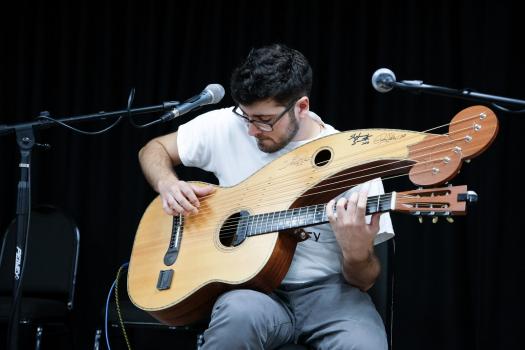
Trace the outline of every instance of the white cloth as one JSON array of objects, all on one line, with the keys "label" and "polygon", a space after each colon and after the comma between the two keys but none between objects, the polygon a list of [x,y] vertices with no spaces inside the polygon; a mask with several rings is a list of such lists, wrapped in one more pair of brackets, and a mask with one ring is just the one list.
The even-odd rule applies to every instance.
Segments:
[{"label": "white cloth", "polygon": [[[279,151],[272,153],[266,153],[259,150],[255,138],[248,135],[248,131],[244,121],[233,113],[231,107],[211,111],[199,116],[179,127],[177,137],[177,145],[180,158],[184,166],[197,167],[213,173],[217,178],[221,186],[233,186],[244,180],[268,163],[290,151],[312,140],[298,141],[293,141]],[[300,283],[307,282],[341,272],[341,264],[342,258],[341,251],[329,224],[308,227],[304,230],[311,232],[310,239],[298,244],[292,263],[283,283]],[[394,234],[389,214],[385,213],[381,216],[379,233],[376,239],[376,244],[391,238]],[[324,124],[315,113],[310,112],[310,117],[323,126],[322,131],[316,138],[339,132],[328,124]],[[385,193],[380,179],[371,180],[369,196]]]}]

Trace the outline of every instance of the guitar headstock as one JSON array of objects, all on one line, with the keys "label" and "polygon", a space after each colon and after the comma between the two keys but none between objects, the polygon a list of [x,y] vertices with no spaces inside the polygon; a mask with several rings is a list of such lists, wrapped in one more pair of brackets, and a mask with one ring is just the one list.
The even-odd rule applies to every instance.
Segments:
[{"label": "guitar headstock", "polygon": [[393,210],[418,216],[429,216],[436,217],[441,216],[466,215],[466,202],[477,202],[477,194],[472,191],[468,191],[466,185],[462,186],[455,186],[436,188],[419,189],[410,191],[396,192],[395,201]]},{"label": "guitar headstock", "polygon": [[449,124],[449,131],[444,135],[431,134],[422,141],[410,147],[410,159],[416,162],[409,171],[410,180],[416,185],[425,186],[433,186],[447,182],[457,175],[463,162],[471,159],[486,150],[493,142],[498,132],[498,119],[492,110],[484,106],[472,106],[457,113]]}]

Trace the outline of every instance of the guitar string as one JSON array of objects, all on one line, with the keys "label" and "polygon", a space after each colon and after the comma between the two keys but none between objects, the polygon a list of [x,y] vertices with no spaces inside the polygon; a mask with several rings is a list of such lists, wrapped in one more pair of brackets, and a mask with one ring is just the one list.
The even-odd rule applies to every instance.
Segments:
[{"label": "guitar string", "polygon": [[[285,202],[282,198],[289,194],[285,192],[280,192],[278,197],[266,197],[265,199],[264,205],[256,205],[249,207],[253,210],[258,208],[271,206],[280,204]],[[358,185],[353,185],[349,187],[346,184],[345,186],[337,187],[301,195],[296,199],[320,195],[323,194],[332,193],[349,189],[354,187]],[[210,213],[217,208],[220,209],[224,209],[224,206],[215,206],[211,209],[202,208],[197,215],[206,215]],[[406,174],[401,174],[390,177],[383,178],[387,180],[397,177],[407,176]],[[369,174],[361,176],[361,177],[365,177],[369,176]],[[347,182],[347,179],[338,182]],[[225,220],[225,224],[227,224],[229,220]],[[355,177],[352,179],[356,179],[359,177]],[[335,193],[333,197],[336,197]]]},{"label": "guitar string", "polygon": [[[469,120],[474,118],[478,118],[480,114],[480,112],[479,112],[474,115],[470,117],[457,121],[458,122],[448,124],[449,125],[461,123],[463,123]],[[346,179],[341,181],[329,183],[325,185],[319,186],[320,187],[330,185],[335,183],[346,182],[347,182],[353,179],[351,177],[350,179]],[[454,131],[453,133],[457,133],[460,132],[464,130],[469,130],[472,128],[467,128]],[[432,130],[447,126],[447,124],[441,126],[439,126],[428,130]],[[453,141],[448,141],[440,144],[444,144],[454,142],[458,140],[452,140]],[[385,179],[389,179],[394,177],[405,176],[405,174],[402,174],[402,175],[390,177]],[[309,196],[312,195],[321,193],[323,192],[318,192],[314,193],[308,194]],[[430,136],[434,136],[438,137],[443,135],[435,134],[437,135],[428,135]],[[385,165],[378,165],[380,166],[376,166],[369,168],[375,168],[380,167]],[[368,169],[358,170],[357,172],[362,172],[367,170]],[[341,189],[346,189],[349,187],[347,186],[343,187],[339,188]],[[205,214],[207,210],[203,210],[201,214]],[[439,145],[427,146],[434,148]],[[418,149],[418,151],[425,149],[425,147]],[[417,158],[423,158],[424,156],[423,154],[422,156],[418,156]],[[346,173],[341,176],[346,176],[350,174]],[[330,189],[330,192],[337,190],[335,189]],[[201,199],[204,199],[208,196],[203,196],[205,197],[201,197]],[[428,171],[426,170],[420,173],[426,172]],[[441,153],[439,152],[434,152],[434,154],[437,153]],[[450,136],[450,133],[449,135],[445,134],[446,136]],[[402,160],[398,162],[402,162],[404,160]],[[410,168],[413,165],[409,165]],[[251,186],[252,189],[255,186]],[[269,204],[265,204],[266,207]],[[457,139],[460,140],[464,139],[463,138],[461,139]],[[418,163],[416,164],[422,164],[420,163],[422,162]],[[229,222],[227,220],[225,223]],[[403,145],[403,147],[407,147],[405,146]],[[395,161],[393,162],[397,162],[399,161]],[[433,162],[435,161],[431,161],[429,162]],[[279,195],[281,196],[281,192]],[[335,176],[338,177],[340,176]]]},{"label": "guitar string", "polygon": [[[282,220],[281,215],[285,215],[285,220],[292,218],[286,217],[286,213],[290,213],[295,209],[295,210],[299,216],[304,215],[308,216],[308,211],[309,210],[318,205],[322,205],[326,211],[327,202],[322,204],[317,204],[295,208],[250,215],[246,217],[236,218],[232,218],[228,220],[228,224],[221,226],[222,231],[225,231],[237,229],[240,221],[249,220],[250,216],[252,218],[257,217],[257,219],[251,219],[253,220],[264,221],[266,226],[271,226],[272,224],[267,221],[272,220],[273,222]],[[439,195],[435,197],[431,197],[427,196],[419,197],[396,192],[397,195],[396,199],[418,199],[418,208],[422,210],[429,209],[433,209],[434,212],[441,212],[450,211],[450,207],[449,204],[436,201],[447,195]],[[384,207],[384,205],[389,204],[389,212],[392,199],[392,192],[380,195],[368,197],[365,209],[377,209],[377,207]],[[260,225],[263,223],[253,223],[256,225]],[[228,237],[226,234],[226,236],[220,235],[220,237]],[[306,213],[300,211],[307,210]],[[273,216],[271,220],[269,216]],[[379,197],[379,200],[374,199]],[[277,218],[276,215],[280,215]]]},{"label": "guitar string", "polygon": [[[328,218],[325,216],[328,203],[321,203],[312,205],[284,210],[246,216],[238,218],[237,225],[231,227],[236,228],[240,225],[248,226],[250,220],[262,221],[261,223],[257,222],[252,222],[252,227],[256,226],[260,228],[265,227],[267,231],[259,232],[264,233],[278,231],[278,229],[272,229],[275,224],[275,218],[278,221],[285,221],[295,226],[294,222],[301,222],[300,217],[306,219],[311,215],[313,220],[319,220],[314,216],[319,215],[319,208],[322,215],[320,222],[311,224],[318,224],[321,222],[328,222]],[[390,211],[393,192],[367,197],[367,201],[364,210],[369,213],[368,215],[380,212]],[[397,196],[398,199],[417,198],[422,198],[412,195],[408,195],[402,194]],[[298,227],[303,225],[295,225],[297,226],[284,227],[279,230],[285,230]],[[335,213],[338,211],[335,202],[331,210]],[[419,203],[422,209],[431,204],[427,203]],[[389,206],[385,210],[385,205]],[[267,222],[272,220],[272,224]],[[284,219],[281,215],[284,214]],[[280,223],[286,225],[287,223]]]},{"label": "guitar string", "polygon": [[[360,179],[376,177],[384,173],[389,173],[393,171],[407,168],[411,168],[415,165],[411,164],[400,167],[370,174],[369,169],[385,167],[384,165],[376,166],[361,170],[354,171],[349,173],[347,172],[341,175],[333,176],[328,183],[319,185],[314,187],[316,191],[322,187],[331,186],[337,184],[346,183]],[[339,190],[348,188],[348,184],[346,187],[331,188],[326,191],[316,192],[304,194],[296,198],[298,199],[327,192],[334,192]],[[278,192],[279,198],[285,197],[289,194],[293,194],[294,190],[293,188],[288,187],[288,192]],[[425,162],[420,162],[416,164],[419,166],[436,162],[437,161],[441,162],[444,160],[441,159],[437,160],[432,160]],[[232,202],[222,202],[219,207],[215,206],[214,209],[217,208],[222,209],[228,206],[228,204],[236,204]],[[419,175],[433,170],[431,169],[425,169],[418,172],[412,172],[411,175]],[[205,215],[209,213],[211,209],[202,208],[199,212]],[[364,175],[351,177],[347,177],[349,174],[366,172]],[[286,185],[286,181],[279,181],[280,186]],[[458,140],[450,140],[442,144],[454,142]],[[250,186],[251,191],[252,190],[257,188],[254,186]],[[342,180],[334,181],[333,180],[339,178],[343,178]],[[389,165],[397,163],[399,161],[395,161],[389,164]],[[268,201],[267,199],[264,206],[268,206]],[[209,197],[205,195],[202,199]],[[401,174],[401,176],[405,176],[407,174]],[[255,198],[253,197],[244,197],[247,198]],[[440,152],[435,152],[432,154],[439,153]],[[389,179],[388,177],[383,180]],[[252,207],[257,208],[258,206]],[[268,197],[264,198],[268,199]]]},{"label": "guitar string", "polygon": [[[268,207],[272,205],[275,205],[286,202],[281,198],[286,197],[286,193],[280,192],[278,198],[276,198],[277,202],[272,202],[272,200],[268,200],[268,196],[263,205],[256,205],[249,207],[253,210],[262,207]],[[297,197],[297,199],[302,198],[309,196],[318,195],[326,193],[332,193],[341,190],[347,190],[348,188],[352,188],[357,185],[350,186],[352,187],[344,186],[340,187],[311,193]],[[210,213],[213,209],[206,209],[202,208],[197,215],[206,215]],[[226,219],[222,227],[227,227],[231,220],[235,221],[235,219]],[[401,174],[392,177],[388,177],[383,180],[387,180],[391,179],[395,177],[399,177],[406,176],[406,174]],[[216,206],[212,208],[214,209],[216,208],[220,209],[224,209],[224,206]],[[370,175],[364,175],[361,177],[365,177]],[[344,180],[340,182],[345,182],[349,180]],[[239,209],[239,205],[235,208]],[[356,180],[356,177],[352,178]]]},{"label": "guitar string", "polygon": [[[221,227],[223,230],[226,229],[232,229],[237,227],[238,221],[237,219],[228,218]],[[205,226],[201,227],[202,230],[207,231],[210,229],[214,228],[214,225],[208,225],[210,226]],[[400,196],[407,196],[403,192],[396,192],[400,197],[398,198],[406,198]],[[440,191],[445,192],[450,191],[450,189],[446,187]],[[436,211],[446,211],[448,210],[437,208],[439,207],[435,207]],[[383,197],[381,200],[386,201],[390,200],[390,198]],[[252,214],[255,215],[265,215],[269,213],[261,213],[259,214]],[[437,205],[435,202],[436,199],[434,197],[434,203],[430,203],[430,204]],[[265,207],[269,206],[271,204],[265,203]],[[388,196],[388,192],[387,194],[382,194],[381,196]],[[403,175],[397,175],[396,177],[405,176]],[[425,207],[421,207],[422,209]],[[279,203],[278,201],[277,204]]]},{"label": "guitar string", "polygon": [[[224,227],[228,228],[228,224],[229,226],[231,220],[227,219],[224,224],[223,227],[224,229]],[[315,195],[315,194],[324,193],[322,192],[314,192],[316,193],[312,193],[308,194],[308,196]],[[330,189],[329,192],[332,192],[337,190],[339,189]],[[233,220],[234,224],[231,225],[237,225],[237,223],[234,218]],[[266,208],[269,205],[267,200],[265,203]],[[206,214],[206,210],[202,210],[202,213],[200,214]],[[341,189],[346,189],[349,187],[347,186],[345,187],[338,188]],[[340,182],[345,182],[349,181],[348,178],[347,180],[339,181]],[[281,194],[280,192],[279,197],[282,198],[282,193]],[[338,182],[334,182],[330,184],[337,183]],[[257,206],[253,208],[253,209],[257,208]],[[369,174],[366,176],[370,176]],[[426,172],[426,169],[425,171],[422,172]],[[403,175],[400,176],[404,176],[404,173]]]},{"label": "guitar string", "polygon": [[[445,195],[441,195],[437,197],[429,197],[434,203],[427,203],[427,205],[433,205],[433,211],[450,211],[449,206],[445,203],[435,203],[436,199],[443,197]],[[419,197],[407,194],[412,191],[404,191],[402,192],[397,192],[397,198],[419,198],[420,201],[424,199],[429,196]],[[449,197],[453,189],[446,187],[444,188],[437,189],[432,192],[441,192],[448,193]],[[381,204],[384,204],[385,201],[388,201],[392,199],[386,195],[392,194],[391,193],[381,194]],[[211,225],[202,227],[200,229],[206,232],[209,232],[209,229],[215,228],[215,226]],[[203,237],[195,238],[197,237],[192,237],[193,240],[208,240],[208,237]],[[425,203],[421,201],[419,208],[423,209],[431,207],[424,207]],[[235,219],[235,224],[228,228],[236,228],[238,223]],[[220,238],[228,237],[228,235],[220,234]],[[263,213],[255,215],[260,215],[262,216],[268,213]],[[221,226],[223,229],[224,231],[224,226]],[[402,176],[401,174],[397,176]],[[436,207],[438,205],[441,207]]]},{"label": "guitar string", "polygon": [[[374,169],[387,167],[397,163],[401,163],[408,162],[405,160],[394,160],[388,163],[369,167],[364,169],[359,169],[354,171],[346,172],[346,171],[342,174],[330,177],[330,182],[317,184],[314,189],[316,189],[346,182],[350,182],[358,179],[371,177],[375,175],[379,175],[406,168],[411,168],[415,166],[419,166],[438,162],[442,163],[444,158],[439,158],[427,161],[420,161],[415,164],[404,165],[397,168],[387,168],[387,170],[374,173],[370,173],[370,170]],[[444,145],[444,144],[456,142],[462,139],[452,139],[437,145]],[[279,185],[284,186],[291,181],[283,181],[279,177]],[[430,170],[426,169],[419,172],[413,172],[412,175],[427,173]],[[353,177],[349,177],[347,176],[357,173],[364,173],[364,175]],[[448,152],[448,150],[444,150],[442,151],[432,152],[431,154],[435,155],[439,153]],[[429,155],[430,153],[415,157],[418,158],[423,158]],[[333,165],[338,165],[341,163],[345,163],[344,161],[338,160],[338,162]],[[257,189],[257,186],[250,186],[250,190]],[[297,183],[297,178],[294,178],[293,184]],[[332,180],[337,180],[342,177],[342,180],[334,181]],[[309,196],[313,194],[309,194],[304,196]],[[279,195],[283,194],[282,191]],[[206,196],[200,198],[206,198]]]},{"label": "guitar string", "polygon": [[[299,217],[312,215],[307,209],[306,213],[299,213],[292,217],[286,217],[286,213],[292,213],[293,210],[298,211],[306,209],[308,207],[303,207],[261,214],[252,215],[240,218],[235,221],[235,225],[230,226],[231,230],[236,229],[241,225],[247,226],[251,223],[246,222],[258,215],[261,218],[260,223],[254,222],[251,227],[257,232],[251,234],[247,233],[247,237],[255,235],[282,231],[290,229],[327,223],[328,221],[325,215],[327,203],[323,203],[307,206],[311,208],[316,207],[315,212],[322,207],[322,220],[316,223],[305,225],[296,224],[293,222],[300,222]],[[416,208],[422,211],[426,209],[432,209],[432,211],[451,211],[450,207],[445,203],[424,203],[425,198],[432,198],[434,201],[444,195],[436,197],[424,196],[423,197],[400,192],[396,192],[396,199],[416,199],[419,201]],[[387,204],[389,205],[389,210],[380,210],[384,212],[390,211],[391,198],[392,192],[380,195],[372,196],[367,198],[366,210],[374,210]],[[264,218],[263,215],[275,215],[281,213],[285,213],[285,218],[278,217],[277,221],[285,220],[291,223],[292,227],[272,228],[275,224],[274,219],[272,223],[268,223],[269,218]],[[224,226],[219,235],[219,239],[228,239],[233,237],[235,233],[224,232]],[[199,237],[202,239],[209,240],[205,237]],[[448,192],[446,189],[441,192]],[[193,237],[194,242],[197,239]],[[333,210],[336,211],[335,205]],[[257,228],[262,229],[260,232]],[[207,229],[203,231],[209,232]],[[379,200],[374,199],[379,197]]]},{"label": "guitar string", "polygon": [[[414,153],[420,152],[428,148],[435,148],[442,145],[463,140],[463,138],[459,138],[457,139],[447,140],[447,141],[417,149]],[[295,183],[297,173],[302,173],[301,169],[295,171],[289,172],[283,177],[279,178],[279,184],[287,184],[281,179],[292,179]],[[404,159],[402,160],[393,160],[387,164],[383,164],[359,170],[356,172],[364,172],[370,169],[383,167],[397,163],[405,162],[408,161]],[[432,134],[428,136],[444,137],[453,135],[467,130],[471,130],[472,126],[467,128],[460,129],[448,134]],[[434,151],[431,153],[419,155],[415,158],[423,158],[429,155],[433,155],[439,153],[448,152],[451,150],[442,150],[440,151]],[[267,182],[264,183],[251,185],[249,189],[256,189],[259,187],[267,187]],[[350,155],[337,160],[344,165],[346,159],[349,158],[355,159],[355,155]],[[454,123],[453,124],[461,123],[478,117],[480,115],[475,115]],[[361,154],[366,154],[372,152],[377,153],[377,148],[362,152]],[[447,124],[427,130],[427,131],[445,127],[452,124]],[[398,142],[403,147],[393,150],[401,150],[406,148],[406,140],[404,145]],[[429,162],[440,162],[444,159],[440,158]],[[332,177],[334,178],[340,176],[345,176],[350,173],[346,173]],[[413,138],[419,138],[420,134],[412,137]],[[428,140],[423,140],[420,142],[428,142]],[[389,148],[392,144],[384,146]],[[330,185],[330,183],[323,185],[325,186]],[[413,165],[412,163],[409,167]]]},{"label": "guitar string", "polygon": [[[393,160],[387,164],[383,164],[351,172],[346,172],[340,175],[336,175],[330,178],[330,182],[317,186],[319,187],[330,186],[336,183],[345,182],[349,182],[353,180],[365,177],[370,177],[373,175],[378,175],[390,173],[393,171],[400,170],[406,168],[411,168],[417,165],[419,166],[437,162],[443,162],[443,158],[434,159],[424,162],[419,162],[415,164],[404,165],[404,166],[392,169],[388,169],[385,171],[365,175],[356,177],[346,177],[349,175],[356,173],[363,173],[375,168],[381,168],[387,166],[392,166],[393,164],[407,162],[407,160]],[[250,186],[250,191],[269,186],[267,182],[263,183],[256,183]],[[460,141],[464,140],[464,138],[457,139],[450,139],[436,145],[427,147],[434,148],[438,146]],[[282,186],[287,184],[286,178],[291,178],[290,174],[281,178],[278,184]],[[446,150],[438,152],[433,152],[426,154],[420,155],[414,158],[426,158],[428,155],[446,152]],[[343,157],[332,164],[335,165],[344,164],[345,157]],[[410,175],[417,175],[425,173],[433,169],[426,169],[419,172],[414,172]],[[455,133],[470,129],[470,127],[453,132]],[[338,181],[332,181],[342,177],[347,179]],[[293,177],[293,183],[297,183],[297,177]],[[199,199],[205,199],[210,196],[204,196]],[[224,202],[220,204],[224,208]],[[404,144],[401,147],[406,148]],[[284,177],[285,181],[281,181]],[[366,155],[366,152],[361,153]],[[422,148],[417,151],[423,150]],[[250,198],[249,196],[244,198]],[[467,119],[461,121],[463,122]],[[439,137],[440,135],[435,135]],[[279,193],[280,195],[284,193]],[[231,204],[227,202],[226,204]],[[204,214],[206,214],[205,210]]]},{"label": "guitar string", "polygon": [[[335,203],[332,208],[328,208],[328,203],[322,203],[313,205],[269,213],[252,215],[239,218],[238,223],[234,228],[240,226],[247,229],[250,224],[254,227],[256,232],[252,233],[248,232],[247,236],[273,232],[295,228],[320,224],[329,222],[326,211],[331,209],[334,214],[338,212]],[[382,212],[386,212],[391,210],[392,202],[392,196],[393,192],[367,197],[367,201],[364,209],[367,215]],[[421,210],[431,208],[435,211],[438,208],[435,203],[427,203],[421,202],[422,198],[414,195],[397,193],[396,199],[418,199],[417,208]],[[276,215],[278,215],[277,220],[280,225],[285,226],[279,229],[275,227],[275,223]],[[318,222],[314,222],[306,223],[310,215],[310,219]],[[232,236],[228,234],[220,235],[221,238]],[[320,212],[322,218],[317,218]],[[443,207],[447,204],[440,203]],[[284,214],[285,218],[281,218],[282,214]],[[303,225],[299,224],[302,220]],[[388,205],[387,209],[384,205]],[[266,219],[263,215],[267,215]],[[261,222],[259,223],[259,217]]]}]

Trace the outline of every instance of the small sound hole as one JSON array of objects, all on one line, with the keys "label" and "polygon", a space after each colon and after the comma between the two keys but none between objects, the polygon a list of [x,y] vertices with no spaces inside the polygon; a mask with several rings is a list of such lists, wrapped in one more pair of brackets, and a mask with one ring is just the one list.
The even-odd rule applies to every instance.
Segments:
[{"label": "small sound hole", "polygon": [[329,163],[332,158],[332,151],[328,149],[322,149],[316,154],[314,158],[314,162],[316,166],[320,167],[324,166]]}]

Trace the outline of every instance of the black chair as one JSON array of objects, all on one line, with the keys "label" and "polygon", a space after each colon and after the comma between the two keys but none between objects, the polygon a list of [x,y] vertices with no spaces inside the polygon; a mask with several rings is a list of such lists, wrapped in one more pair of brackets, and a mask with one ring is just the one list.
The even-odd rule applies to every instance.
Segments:
[{"label": "black chair", "polygon": [[[58,327],[68,330],[71,313],[73,306],[79,249],[79,231],[73,219],[57,208],[52,206],[40,206],[31,211],[24,273],[23,273],[19,320],[23,327],[34,327],[36,331],[35,342],[37,350],[40,346],[45,328]],[[9,320],[13,295],[13,273],[15,257],[15,248],[17,235],[16,220],[13,220],[4,234],[0,256],[0,322],[6,324]]]},{"label": "black chair", "polygon": [[[119,307],[125,329],[146,328],[152,330],[166,330],[170,331],[183,332],[184,336],[192,338],[189,343],[192,345],[178,348],[194,348],[198,350],[203,343],[202,333],[207,324],[190,325],[182,327],[173,327],[162,324],[147,313],[135,307],[129,299],[126,289],[125,277],[126,273],[122,273],[119,282]],[[392,301],[393,295],[393,260],[395,243],[393,238],[375,246],[375,252],[381,262],[382,270],[375,284],[369,291],[369,293],[378,311],[384,322],[390,348],[391,348],[392,334],[393,305]],[[108,312],[108,328],[116,329],[121,327],[117,309],[113,296],[112,296]],[[94,350],[102,350],[101,346],[103,333],[101,328],[96,331],[94,345]],[[294,350],[307,349],[306,346],[299,344],[287,344],[279,348],[279,350]],[[119,338],[124,338],[121,334]]]}]

